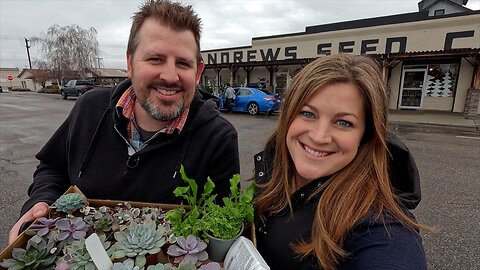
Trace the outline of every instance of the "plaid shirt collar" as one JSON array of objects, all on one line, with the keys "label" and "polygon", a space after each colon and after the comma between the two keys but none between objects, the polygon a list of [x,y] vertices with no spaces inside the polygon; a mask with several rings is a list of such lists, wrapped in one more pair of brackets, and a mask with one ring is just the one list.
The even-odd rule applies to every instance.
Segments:
[{"label": "plaid shirt collar", "polygon": [[[116,105],[117,108],[121,108],[123,116],[129,120],[127,128],[128,132],[129,140],[130,141],[134,140],[138,142],[132,144],[139,146],[138,149],[143,143],[139,139],[140,137],[136,126],[134,112],[134,105],[136,100],[136,96],[131,85],[122,95]],[[156,137],[160,133],[172,134],[176,129],[179,132],[181,132],[187,119],[189,108],[186,108],[180,116],[170,122],[166,127],[159,131],[152,137]]]}]

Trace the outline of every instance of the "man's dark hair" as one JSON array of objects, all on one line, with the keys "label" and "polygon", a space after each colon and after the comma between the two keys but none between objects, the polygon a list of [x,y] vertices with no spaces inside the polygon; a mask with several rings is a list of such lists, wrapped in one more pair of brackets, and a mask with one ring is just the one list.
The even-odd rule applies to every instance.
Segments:
[{"label": "man's dark hair", "polygon": [[201,20],[193,9],[191,5],[182,5],[181,3],[173,2],[166,0],[148,0],[141,5],[139,11],[134,14],[127,48],[127,53],[133,55],[138,45],[137,35],[145,20],[149,18],[154,18],[159,22],[168,26],[175,30],[191,30],[194,36],[198,51],[197,54],[197,60],[201,61],[200,47],[201,25]]}]

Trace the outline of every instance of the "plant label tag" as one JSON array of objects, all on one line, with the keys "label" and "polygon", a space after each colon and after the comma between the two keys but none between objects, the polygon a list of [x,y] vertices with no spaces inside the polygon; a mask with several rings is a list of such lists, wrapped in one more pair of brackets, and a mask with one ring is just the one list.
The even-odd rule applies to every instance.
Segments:
[{"label": "plant label tag", "polygon": [[100,270],[110,270],[113,268],[113,264],[106,252],[99,238],[96,233],[92,233],[88,238],[86,238],[85,242],[86,248],[94,263],[96,267]]},{"label": "plant label tag", "polygon": [[224,261],[224,270],[270,270],[270,268],[265,261],[256,248],[250,240],[240,235],[228,251]]}]

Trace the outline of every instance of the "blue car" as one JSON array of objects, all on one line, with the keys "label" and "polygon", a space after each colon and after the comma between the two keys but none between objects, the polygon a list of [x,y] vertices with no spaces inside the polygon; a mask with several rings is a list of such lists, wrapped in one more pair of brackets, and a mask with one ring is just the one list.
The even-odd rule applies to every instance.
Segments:
[{"label": "blue car", "polygon": [[[270,91],[256,88],[240,87],[234,88],[236,96],[235,102],[235,106],[231,107],[231,111],[246,112],[252,115],[255,115],[261,112],[266,113],[272,113],[279,109],[281,100],[279,96],[272,93]],[[220,97],[221,102],[220,105],[220,110],[229,110],[224,101],[225,99],[223,93]]]}]

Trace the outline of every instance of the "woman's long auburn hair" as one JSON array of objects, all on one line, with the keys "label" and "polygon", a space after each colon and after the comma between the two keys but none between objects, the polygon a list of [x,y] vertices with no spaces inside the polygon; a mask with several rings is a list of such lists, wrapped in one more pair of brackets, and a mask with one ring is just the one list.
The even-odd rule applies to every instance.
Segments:
[{"label": "woman's long auburn hair", "polygon": [[329,180],[315,191],[313,195],[323,192],[318,202],[311,231],[311,240],[294,245],[294,249],[300,256],[315,255],[322,269],[334,269],[340,258],[348,255],[343,248],[345,236],[355,223],[372,212],[379,218],[386,213],[392,216],[410,228],[417,229],[424,227],[407,215],[399,208],[397,200],[393,194],[388,174],[386,137],[387,131],[387,101],[385,83],[381,75],[378,64],[370,57],[338,54],[319,58],[306,66],[297,74],[286,92],[277,128],[268,141],[266,147],[275,146],[275,151],[271,177],[267,183],[259,185],[260,193],[256,201],[257,211],[262,220],[266,215],[279,213],[286,209],[292,210],[291,194],[296,190],[295,181],[296,170],[286,144],[286,137],[290,125],[305,103],[320,89],[328,85],[340,83],[352,83],[361,91],[365,101],[366,129],[356,156],[346,167],[331,176]]}]

